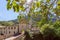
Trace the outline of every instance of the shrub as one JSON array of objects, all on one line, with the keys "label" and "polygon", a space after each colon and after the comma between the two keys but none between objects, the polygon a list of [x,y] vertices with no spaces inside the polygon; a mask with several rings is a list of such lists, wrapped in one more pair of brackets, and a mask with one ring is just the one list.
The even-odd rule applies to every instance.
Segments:
[{"label": "shrub", "polygon": [[40,31],[44,36],[48,36],[50,34],[54,34],[52,35],[56,34],[53,32],[55,31],[53,25],[48,24],[45,24],[41,27]]},{"label": "shrub", "polygon": [[53,26],[54,26],[55,34],[60,37],[60,21],[56,21]]},{"label": "shrub", "polygon": [[60,37],[60,21],[57,21],[52,24],[48,23],[50,24],[45,24],[40,28],[40,32],[44,35],[46,36],[50,34],[52,34],[52,35]]}]

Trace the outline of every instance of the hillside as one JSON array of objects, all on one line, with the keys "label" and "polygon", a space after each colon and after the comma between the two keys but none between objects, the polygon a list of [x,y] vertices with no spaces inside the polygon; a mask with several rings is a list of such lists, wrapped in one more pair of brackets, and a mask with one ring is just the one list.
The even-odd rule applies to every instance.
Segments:
[{"label": "hillside", "polygon": [[16,18],[15,20],[5,21],[0,21],[0,25],[5,26],[10,26],[16,24],[18,24],[18,20]]}]

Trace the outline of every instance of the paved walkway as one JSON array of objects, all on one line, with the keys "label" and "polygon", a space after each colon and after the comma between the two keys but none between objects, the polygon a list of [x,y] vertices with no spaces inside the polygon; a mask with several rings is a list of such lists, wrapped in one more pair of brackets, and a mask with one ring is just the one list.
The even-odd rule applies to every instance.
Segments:
[{"label": "paved walkway", "polygon": [[17,37],[11,37],[6,39],[4,40],[12,40],[16,38]]},{"label": "paved walkway", "polygon": [[22,35],[23,37],[24,32],[23,31],[20,35],[11,37],[4,39],[7,40],[15,40],[13,39],[20,38]]},{"label": "paved walkway", "polygon": [[[4,40],[14,40],[14,39],[23,37],[24,32],[23,32],[19,35],[7,38]],[[30,29],[34,31],[35,30],[39,30],[37,28],[34,28]]]}]

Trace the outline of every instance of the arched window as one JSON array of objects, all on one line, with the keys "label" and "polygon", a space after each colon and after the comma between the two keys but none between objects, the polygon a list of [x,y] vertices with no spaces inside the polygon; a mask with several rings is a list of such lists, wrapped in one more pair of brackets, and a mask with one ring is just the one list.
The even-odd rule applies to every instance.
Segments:
[{"label": "arched window", "polygon": [[9,33],[10,35],[10,30]]}]

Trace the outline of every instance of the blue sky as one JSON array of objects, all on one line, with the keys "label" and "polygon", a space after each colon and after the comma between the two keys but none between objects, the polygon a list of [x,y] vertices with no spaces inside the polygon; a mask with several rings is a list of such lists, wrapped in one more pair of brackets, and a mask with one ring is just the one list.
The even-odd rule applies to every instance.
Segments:
[{"label": "blue sky", "polygon": [[16,13],[12,10],[7,10],[6,6],[7,2],[6,0],[1,0],[0,3],[0,21],[4,21],[13,20],[17,18],[18,14],[19,13]]}]

